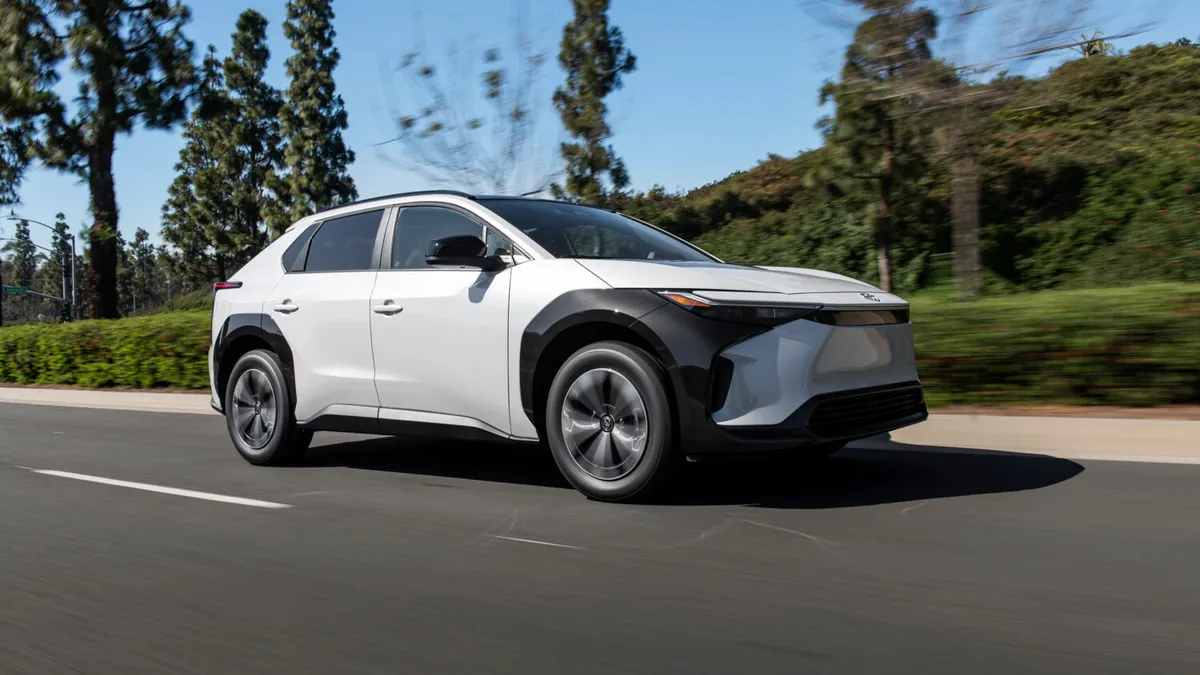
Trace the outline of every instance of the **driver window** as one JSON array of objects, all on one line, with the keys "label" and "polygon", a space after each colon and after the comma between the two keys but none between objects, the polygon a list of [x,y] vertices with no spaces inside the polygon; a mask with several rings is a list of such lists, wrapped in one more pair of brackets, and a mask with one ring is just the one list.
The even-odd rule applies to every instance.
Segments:
[{"label": "driver window", "polygon": [[484,236],[484,226],[472,218],[458,211],[448,208],[432,206],[403,207],[399,212],[394,228],[391,258],[391,269],[425,269],[429,268],[425,261],[425,256],[429,245],[433,240],[451,236],[467,235]]}]

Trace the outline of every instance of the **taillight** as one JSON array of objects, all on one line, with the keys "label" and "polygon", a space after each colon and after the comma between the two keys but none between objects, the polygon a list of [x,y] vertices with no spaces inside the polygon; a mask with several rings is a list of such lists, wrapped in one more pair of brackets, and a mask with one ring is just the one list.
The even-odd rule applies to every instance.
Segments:
[{"label": "taillight", "polygon": [[213,283],[214,292],[216,291],[228,289],[236,289],[242,287],[242,282],[238,281],[224,281],[220,282]]}]

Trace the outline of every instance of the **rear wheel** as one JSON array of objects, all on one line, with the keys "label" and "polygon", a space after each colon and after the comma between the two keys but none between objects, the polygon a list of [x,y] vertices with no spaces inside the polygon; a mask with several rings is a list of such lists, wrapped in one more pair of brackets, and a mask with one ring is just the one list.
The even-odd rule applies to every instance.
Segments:
[{"label": "rear wheel", "polygon": [[646,351],[621,342],[601,342],[583,348],[566,360],[551,385],[545,411],[547,440],[557,465],[568,481],[583,494],[596,500],[619,501],[649,497],[664,484],[676,461],[673,449],[671,408],[668,401],[665,376],[661,367]]},{"label": "rear wheel", "polygon": [[278,356],[266,350],[254,350],[242,356],[234,366],[227,384],[224,407],[228,430],[236,450],[246,461],[256,465],[278,465],[292,462],[301,457],[312,441],[312,432],[298,427],[294,418],[293,407]]}]

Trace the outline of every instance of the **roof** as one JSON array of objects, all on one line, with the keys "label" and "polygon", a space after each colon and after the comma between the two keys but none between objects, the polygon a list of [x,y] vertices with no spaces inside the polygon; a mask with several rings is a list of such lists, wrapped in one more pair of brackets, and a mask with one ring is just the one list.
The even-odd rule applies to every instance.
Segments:
[{"label": "roof", "polygon": [[[477,201],[482,200],[510,200],[533,201],[563,203],[574,203],[561,200],[541,198],[523,195],[519,196],[513,195],[477,195],[455,190],[445,189],[428,190],[404,192],[368,198],[336,205],[316,211],[314,215],[346,207],[413,196],[430,195],[449,195]],[[607,209],[588,204],[579,203],[578,206],[591,206],[595,208]]]}]

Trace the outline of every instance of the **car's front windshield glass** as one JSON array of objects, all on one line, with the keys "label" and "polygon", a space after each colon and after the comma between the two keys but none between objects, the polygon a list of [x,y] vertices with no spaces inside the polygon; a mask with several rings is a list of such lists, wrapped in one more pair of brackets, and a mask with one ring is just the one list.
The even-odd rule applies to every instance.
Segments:
[{"label": "car's front windshield glass", "polygon": [[519,229],[554,256],[560,258],[620,259],[715,262],[714,258],[682,241],[633,219],[607,210],[568,203],[525,199],[481,198],[479,202]]}]

